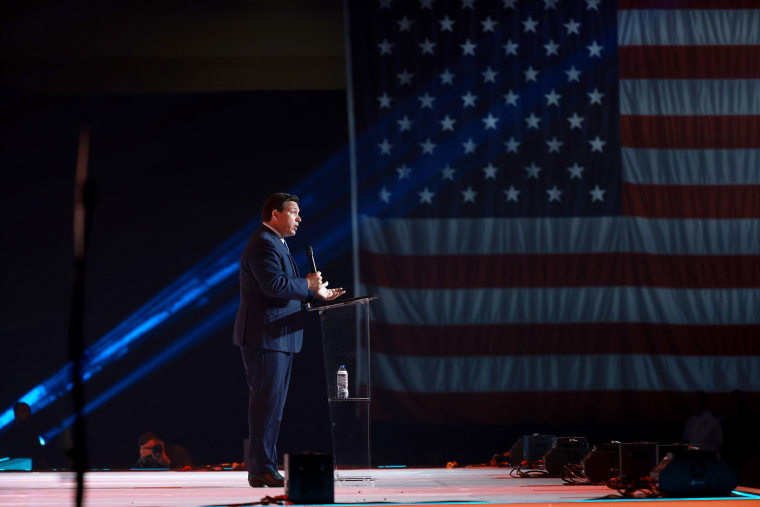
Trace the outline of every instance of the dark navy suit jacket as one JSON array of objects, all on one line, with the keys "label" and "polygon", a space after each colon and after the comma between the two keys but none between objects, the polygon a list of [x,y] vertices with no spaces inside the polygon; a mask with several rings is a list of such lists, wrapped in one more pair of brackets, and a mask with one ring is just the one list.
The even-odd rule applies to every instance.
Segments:
[{"label": "dark navy suit jacket", "polygon": [[242,254],[240,265],[240,304],[234,325],[233,340],[236,345],[255,347],[271,350],[287,352],[300,352],[303,336],[304,304],[314,296],[314,291],[308,290],[308,284],[305,278],[300,278],[297,268],[285,245],[275,232],[263,225],[253,233]]}]

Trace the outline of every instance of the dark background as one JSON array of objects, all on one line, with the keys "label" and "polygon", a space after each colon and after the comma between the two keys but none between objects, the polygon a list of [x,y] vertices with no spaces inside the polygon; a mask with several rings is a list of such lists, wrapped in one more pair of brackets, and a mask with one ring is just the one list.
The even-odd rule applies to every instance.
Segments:
[{"label": "dark background", "polygon": [[[0,197],[2,283],[0,294],[0,411],[9,408],[18,398],[66,365],[72,273],[74,172],[80,128],[91,129],[89,173],[95,198],[91,211],[85,291],[85,345],[92,344],[231,237],[256,223],[264,197],[275,191],[295,191],[307,177],[319,176],[301,193],[303,225],[289,244],[295,252],[332,230],[345,230],[349,221],[347,145],[348,133],[341,1],[294,0],[158,2],[142,9],[122,0],[98,4],[71,0],[5,1],[0,24]],[[240,462],[247,429],[247,394],[239,352],[231,343],[232,317],[229,324],[145,375],[94,410],[87,420],[90,466],[114,468],[132,466],[138,455],[137,437],[148,429],[168,443],[187,446],[195,466]],[[672,425],[484,426],[372,421],[373,465],[443,465],[448,461],[482,463],[507,449],[520,435],[536,432],[588,436],[594,441],[678,440],[681,428]],[[329,430],[321,347],[316,320],[312,320],[296,362],[279,442],[279,452],[330,451]],[[85,384],[86,400],[95,399],[237,297],[236,276],[152,334]],[[349,234],[343,242],[315,252],[318,266],[333,284],[353,289]],[[33,415],[43,432],[55,426],[72,413],[67,396]],[[66,432],[47,446],[51,465],[67,465],[61,449]]]},{"label": "dark background", "polygon": [[[3,410],[66,363],[69,301],[71,291],[73,178],[80,125],[91,127],[90,179],[95,198],[91,211],[85,291],[85,347],[93,343],[229,238],[259,219],[261,202],[273,191],[291,191],[300,180],[346,146],[346,95],[340,91],[294,92],[260,92],[232,93],[84,96],[44,96],[5,93],[2,104],[4,122],[0,163],[3,168],[2,204],[4,246],[1,256],[5,274],[0,295],[0,317],[4,353],[0,362]],[[168,442],[187,446],[196,464],[242,461],[242,439],[247,436],[247,393],[239,351],[231,343],[232,319],[227,326],[139,380],[93,412],[87,420],[91,463],[95,467],[130,467],[137,455],[137,438],[143,431],[152,430]],[[319,331],[313,319],[302,354],[298,354],[282,431],[282,452],[329,451],[329,433]],[[215,293],[156,332],[86,384],[87,398],[92,399],[163,349],[222,304],[237,298],[237,276],[232,277]],[[348,248],[330,253],[331,261],[319,267],[334,284],[352,285]],[[69,400],[65,398],[35,415],[45,432],[70,414]],[[303,207],[304,230],[325,204],[315,195]],[[337,204],[347,221],[350,213],[347,200]],[[348,167],[332,168],[342,172],[348,194]],[[296,236],[290,245],[303,249]]]}]

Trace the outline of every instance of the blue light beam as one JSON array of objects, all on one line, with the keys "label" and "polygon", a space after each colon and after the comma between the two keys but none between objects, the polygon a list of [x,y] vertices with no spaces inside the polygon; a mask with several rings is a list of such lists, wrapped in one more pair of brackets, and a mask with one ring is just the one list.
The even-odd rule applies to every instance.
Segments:
[{"label": "blue light beam", "polygon": [[[231,322],[237,310],[238,300],[234,299],[223,306],[191,330],[183,335],[163,350],[105,391],[86,404],[83,410],[83,415],[88,415],[99,407],[148,374],[194,345],[198,343]],[[46,432],[40,437],[48,441],[73,424],[76,415],[71,414],[57,426]]]}]

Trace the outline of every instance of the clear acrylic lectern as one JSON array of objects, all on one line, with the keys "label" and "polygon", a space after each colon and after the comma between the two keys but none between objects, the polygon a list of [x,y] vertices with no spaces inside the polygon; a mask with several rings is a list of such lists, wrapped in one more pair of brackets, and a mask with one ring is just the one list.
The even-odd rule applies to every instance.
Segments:
[{"label": "clear acrylic lectern", "polygon": [[[312,307],[310,311],[317,311],[320,317],[331,429],[333,458],[336,480],[372,480],[368,475],[371,463],[370,443],[370,361],[369,304],[376,296],[365,296],[332,302]],[[337,385],[337,370],[344,364],[348,374],[348,397],[339,397]]]}]

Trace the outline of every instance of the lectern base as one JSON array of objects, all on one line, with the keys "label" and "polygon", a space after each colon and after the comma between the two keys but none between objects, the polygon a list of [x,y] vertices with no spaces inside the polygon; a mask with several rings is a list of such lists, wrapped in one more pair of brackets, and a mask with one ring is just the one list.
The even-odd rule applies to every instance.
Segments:
[{"label": "lectern base", "polygon": [[334,460],[336,470],[363,469],[370,469],[370,400],[365,398],[358,398],[340,399],[330,398],[329,403]]}]

